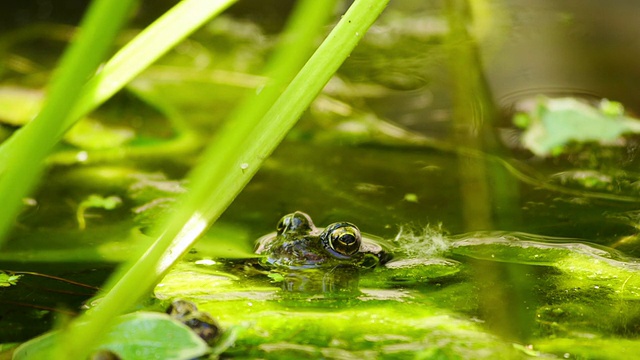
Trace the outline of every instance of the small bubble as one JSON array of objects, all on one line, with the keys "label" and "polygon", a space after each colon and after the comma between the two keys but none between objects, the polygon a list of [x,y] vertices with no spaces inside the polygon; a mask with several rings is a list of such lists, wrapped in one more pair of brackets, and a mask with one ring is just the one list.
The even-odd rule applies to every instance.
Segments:
[{"label": "small bubble", "polygon": [[248,163],[242,163],[240,166],[241,170],[245,170],[248,169],[249,165]]}]

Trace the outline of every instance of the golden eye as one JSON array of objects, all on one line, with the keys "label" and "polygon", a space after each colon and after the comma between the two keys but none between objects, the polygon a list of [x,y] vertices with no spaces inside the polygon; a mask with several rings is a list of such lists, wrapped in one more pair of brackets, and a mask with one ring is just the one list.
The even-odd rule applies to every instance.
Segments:
[{"label": "golden eye", "polygon": [[330,249],[343,256],[350,256],[358,252],[361,242],[361,237],[360,232],[355,225],[348,223],[335,223],[326,228],[323,235],[323,239]]}]

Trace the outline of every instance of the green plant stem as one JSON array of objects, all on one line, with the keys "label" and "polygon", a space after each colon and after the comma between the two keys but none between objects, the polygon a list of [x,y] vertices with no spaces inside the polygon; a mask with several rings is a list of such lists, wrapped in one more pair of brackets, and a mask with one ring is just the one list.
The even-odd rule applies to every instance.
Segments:
[{"label": "green plant stem", "polygon": [[[92,343],[115,316],[128,309],[151,290],[174,263],[185,253],[208,226],[218,218],[257,171],[264,159],[268,157],[335,72],[385,7],[389,0],[356,0],[331,33],[266,114],[253,126],[243,125],[249,131],[241,136],[232,134],[237,130],[228,125],[214,144],[204,155],[200,165],[192,172],[190,189],[171,216],[159,230],[159,236],[151,247],[137,262],[124,269],[124,274],[113,286],[97,306],[73,322],[65,334],[66,358],[84,358],[88,353]],[[217,151],[228,147],[229,151]]]},{"label": "green plant stem", "polygon": [[[257,171],[262,163],[267,158],[336,71],[384,8],[388,1],[370,0],[361,0],[355,2],[322,44],[270,109],[259,121],[242,123],[239,127],[247,132],[238,132],[238,127],[230,126],[225,127],[204,155],[200,166],[193,171],[190,177],[192,181],[189,192],[175,213],[161,230],[159,238],[142,261],[150,262],[146,269],[154,271],[162,276],[174,262],[191,247],[197,238],[211,223],[217,219]],[[154,286],[147,274],[148,291]]]},{"label": "green plant stem", "polygon": [[[78,107],[74,109],[73,117],[77,119],[83,117],[116,93],[145,69],[209,20],[219,14],[238,0],[182,0],[138,35],[109,60],[100,73],[90,80],[85,87],[85,93]],[[64,124],[70,128],[75,121]]]},{"label": "green plant stem", "polygon": [[[313,44],[336,4],[336,0],[314,1],[307,0],[299,2],[282,34],[278,47],[266,65],[264,71],[265,83],[259,86],[260,91],[246,97],[241,103],[237,105],[222,129],[218,133],[208,150],[206,158],[214,157],[225,158],[232,155],[232,150],[227,144],[237,143],[243,140],[260,119],[274,103],[282,92],[287,83],[291,81],[311,54]],[[221,176],[221,172],[216,175],[211,174],[208,176]]]},{"label": "green plant stem", "polygon": [[0,146],[0,193],[2,197],[3,209],[0,219],[0,249],[4,243],[6,235],[22,205],[22,199],[31,192],[43,170],[43,161],[53,147],[73,124],[105,101],[161,56],[212,17],[218,14],[237,0],[183,0],[146,29],[123,48],[95,75],[91,78],[109,47],[133,0],[96,0],[90,11],[80,29],[79,36],[62,60],[58,71],[50,87],[49,94],[38,117],[18,131]]},{"label": "green plant stem", "polygon": [[96,0],[92,4],[82,22],[82,26],[77,35],[77,39],[73,42],[63,56],[55,73],[42,109],[35,119],[18,131],[12,138],[12,145],[10,149],[4,148],[0,162],[0,195],[2,199],[3,209],[0,218],[0,248],[4,242],[6,235],[22,205],[22,199],[28,195],[36,185],[44,167],[44,160],[60,137],[55,135],[61,133],[81,95],[82,87],[88,78],[95,72],[106,53],[111,46],[118,30],[125,19],[134,2],[133,0]]},{"label": "green plant stem", "polygon": [[[348,11],[266,114],[258,121],[252,122],[248,121],[240,126],[247,132],[237,132],[237,128],[232,126],[225,127],[205,154],[200,166],[194,169],[191,175],[192,185],[184,201],[160,232],[160,236],[144,260],[152,264],[149,268],[161,275],[194,243],[196,239],[211,223],[217,219],[257,171],[264,160],[269,156],[357,44],[367,30],[389,2],[384,0],[361,0],[354,2]],[[151,289],[154,284],[150,282],[147,289]]]}]

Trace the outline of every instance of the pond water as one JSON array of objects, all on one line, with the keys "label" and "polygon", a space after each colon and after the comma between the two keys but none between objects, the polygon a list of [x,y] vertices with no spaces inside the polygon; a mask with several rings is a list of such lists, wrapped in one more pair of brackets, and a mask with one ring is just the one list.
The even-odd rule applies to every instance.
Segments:
[{"label": "pond water", "polygon": [[[531,109],[537,95],[578,99],[595,107],[603,97],[622,102],[629,115],[639,110],[640,76],[631,59],[640,52],[635,22],[640,8],[633,0],[607,4],[595,1],[533,1],[479,2],[469,10],[461,0],[425,5],[423,1],[393,2],[329,85],[237,199],[180,264],[159,284],[154,293],[160,300],[187,298],[219,320],[223,328],[239,328],[235,346],[224,353],[231,358],[531,358],[623,358],[640,350],[640,273],[638,233],[638,139],[632,135],[620,136],[613,142],[569,144],[557,155],[535,155],[520,141],[526,132],[512,123],[515,112]],[[245,4],[218,18],[145,73],[71,134],[50,158],[51,168],[20,216],[0,259],[0,270],[37,272],[99,287],[116,264],[148,244],[147,228],[190,187],[182,178],[197,161],[197,154],[247,88],[251,88],[290,6],[289,2],[265,10]],[[362,231],[384,239],[394,254],[394,261],[374,269],[343,274],[308,273],[270,272],[251,265],[255,239],[274,230],[280,216],[298,210],[308,212],[319,227],[344,220],[356,224]],[[25,25],[1,38],[7,60],[0,75],[1,134],[4,139],[30,116],[28,110],[6,110],[11,102],[27,109],[39,102],[53,62],[71,35],[66,27]],[[95,289],[24,273],[15,285],[0,289],[0,343],[21,342],[50,329],[57,320],[76,313]],[[306,287],[294,282],[309,276]],[[147,22],[142,12],[135,21]]]}]

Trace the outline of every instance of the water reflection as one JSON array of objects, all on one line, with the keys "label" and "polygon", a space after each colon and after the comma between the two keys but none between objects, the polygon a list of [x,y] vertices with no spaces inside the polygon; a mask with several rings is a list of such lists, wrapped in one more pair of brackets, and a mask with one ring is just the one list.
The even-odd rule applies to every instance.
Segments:
[{"label": "water reflection", "polygon": [[282,286],[282,290],[286,293],[295,293],[307,295],[324,295],[325,297],[356,296],[360,293],[359,288],[360,269],[354,266],[348,265],[339,265],[330,269],[312,270],[292,270],[283,275]]}]

